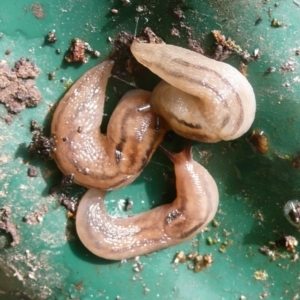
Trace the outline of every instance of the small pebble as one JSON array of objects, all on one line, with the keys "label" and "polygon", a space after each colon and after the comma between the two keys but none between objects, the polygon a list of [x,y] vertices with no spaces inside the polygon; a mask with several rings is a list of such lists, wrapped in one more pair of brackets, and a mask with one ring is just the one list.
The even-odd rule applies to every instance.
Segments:
[{"label": "small pebble", "polygon": [[38,171],[36,167],[32,166],[28,168],[28,176],[31,177],[37,177],[38,175]]}]

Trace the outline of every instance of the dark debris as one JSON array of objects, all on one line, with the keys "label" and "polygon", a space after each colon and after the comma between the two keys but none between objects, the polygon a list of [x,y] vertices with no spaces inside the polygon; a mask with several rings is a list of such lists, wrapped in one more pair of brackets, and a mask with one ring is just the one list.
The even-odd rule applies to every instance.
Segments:
[{"label": "dark debris", "polygon": [[58,202],[63,206],[70,212],[75,213],[77,209],[78,205],[78,199],[77,199],[73,197],[69,198],[67,194],[61,193],[62,194],[58,195]]},{"label": "dark debris", "polygon": [[69,186],[73,185],[75,177],[74,178],[74,174],[68,174],[70,175],[65,175],[63,178],[62,182],[61,183],[61,187],[71,187]]},{"label": "dark debris", "polygon": [[51,30],[50,33],[49,31],[46,37],[46,42],[49,43],[55,43],[57,40],[56,32],[55,30]]},{"label": "dark debris", "polygon": [[30,125],[30,129],[32,133],[33,134],[32,139],[28,147],[29,150],[34,152],[40,155],[44,158],[48,159],[52,159],[52,154],[54,150],[55,152],[55,147],[54,138],[50,137],[47,137],[43,135],[43,127],[38,124],[35,120],[32,120]]},{"label": "dark debris", "polygon": [[29,177],[37,177],[38,175],[38,171],[36,167],[32,166],[30,168],[29,166],[27,173]]},{"label": "dark debris", "polygon": [[0,230],[4,230],[7,233],[11,235],[13,241],[11,242],[11,246],[15,246],[19,244],[20,240],[20,237],[17,231],[16,225],[10,221],[11,216],[12,212],[10,207],[9,206],[5,206],[1,208],[0,209]]},{"label": "dark debris", "polygon": [[285,251],[293,253],[292,259],[294,259],[296,252],[296,247],[298,244],[298,242],[296,238],[290,235],[282,234],[278,234],[280,235],[280,239],[273,241],[271,241],[266,245],[260,247],[259,250],[261,253],[271,258],[271,260],[274,260],[281,257],[286,257],[282,251],[279,250],[281,249],[285,249]]},{"label": "dark debris", "polygon": [[292,160],[292,167],[295,169],[300,169],[300,153],[299,153],[295,155]]},{"label": "dark debris", "polygon": [[29,145],[28,148],[28,149],[33,151],[45,158],[48,159],[52,159],[52,154],[55,149],[54,139],[50,137],[50,138],[44,136],[39,132],[35,132],[33,135],[32,140]]},{"label": "dark debris", "polygon": [[86,42],[78,38],[75,38],[71,40],[70,45],[68,52],[65,57],[65,60],[70,63],[75,62],[87,63],[89,58],[84,55],[87,53],[91,55],[89,56],[95,57],[97,57],[96,58],[100,56],[100,52],[96,50],[92,49],[92,48],[89,43]]}]

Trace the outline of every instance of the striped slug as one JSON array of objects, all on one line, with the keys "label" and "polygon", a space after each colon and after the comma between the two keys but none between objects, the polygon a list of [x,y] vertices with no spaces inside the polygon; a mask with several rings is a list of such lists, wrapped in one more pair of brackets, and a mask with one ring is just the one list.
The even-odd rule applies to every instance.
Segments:
[{"label": "striped slug", "polygon": [[206,226],[213,218],[216,212],[219,200],[218,191],[215,181],[205,168],[193,160],[190,148],[186,147],[182,152],[177,154],[169,153],[169,156],[174,163],[176,178],[176,183],[177,197],[172,203],[159,206],[149,211],[126,218],[115,218],[108,215],[106,211],[104,202],[105,192],[95,189],[89,189],[80,201],[76,217],[76,227],[78,235],[85,247],[98,256],[108,259],[119,260],[128,258],[148,253],[174,245],[181,243],[189,239]]},{"label": "striped slug", "polygon": [[207,142],[216,142],[222,140],[230,140],[238,138],[248,130],[253,122],[256,108],[255,96],[252,87],[244,76],[230,65],[210,59],[202,55],[180,47],[164,44],[147,44],[134,40],[131,46],[131,52],[138,61],[163,79],[153,91],[150,102],[152,110],[159,116],[163,118],[177,134],[193,140]]},{"label": "striped slug", "polygon": [[156,118],[153,112],[149,111],[137,112],[138,107],[148,104],[151,93],[143,90],[134,90],[126,93],[120,101],[112,115],[109,122],[106,135],[101,134],[100,127],[102,120],[106,85],[113,66],[113,61],[105,61],[84,74],[70,89],[60,102],[54,114],[51,126],[51,132],[55,142],[55,150],[53,154],[53,158],[63,174],[68,175],[73,174],[75,183],[90,188],[95,188],[103,190],[109,190],[119,188],[132,182],[140,173],[151,157],[157,147],[161,142],[165,133],[163,126],[156,131]]}]

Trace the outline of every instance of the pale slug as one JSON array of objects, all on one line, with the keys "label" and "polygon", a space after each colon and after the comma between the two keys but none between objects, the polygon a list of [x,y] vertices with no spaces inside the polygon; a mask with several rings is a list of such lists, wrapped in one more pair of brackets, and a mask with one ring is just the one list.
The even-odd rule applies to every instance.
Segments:
[{"label": "pale slug", "polygon": [[149,211],[126,218],[115,218],[108,215],[106,211],[104,202],[105,192],[100,190],[92,189],[88,190],[80,201],[76,217],[76,228],[80,239],[86,248],[98,256],[108,259],[119,260],[140,255],[181,243],[189,239],[206,226],[213,218],[216,212],[219,200],[218,191],[215,181],[205,168],[193,160],[191,150],[188,146],[181,152],[177,154],[170,153],[169,155],[174,164],[176,179],[176,185],[177,197],[172,203],[159,206]]},{"label": "pale slug", "polygon": [[180,135],[190,139],[206,142],[216,142],[222,140],[230,140],[238,138],[248,130],[253,122],[256,108],[255,96],[252,87],[246,78],[238,71],[228,64],[210,59],[202,55],[180,47],[164,44],[147,44],[134,40],[131,46],[131,52],[139,62],[163,79],[154,90],[151,97],[151,107],[157,115],[165,119],[171,128]]},{"label": "pale slug", "polygon": [[141,172],[162,140],[166,131],[163,126],[156,131],[156,118],[153,112],[149,111],[137,112],[138,108],[149,103],[151,93],[143,90],[134,90],[125,94],[118,104],[111,117],[108,126],[106,135],[101,134],[100,129],[103,113],[106,85],[113,66],[113,61],[104,61],[99,65],[86,72],[70,89],[59,103],[54,114],[51,126],[51,132],[55,142],[55,148],[53,158],[64,175],[74,174],[74,182],[85,187],[106,190],[119,188],[132,182]]}]

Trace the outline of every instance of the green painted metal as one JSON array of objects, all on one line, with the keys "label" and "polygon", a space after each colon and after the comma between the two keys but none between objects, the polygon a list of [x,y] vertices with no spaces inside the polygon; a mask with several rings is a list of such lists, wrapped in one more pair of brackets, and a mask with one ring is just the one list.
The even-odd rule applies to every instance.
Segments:
[{"label": "green painted metal", "polygon": [[[9,235],[0,232],[0,299],[119,299],[200,299],[258,299],[266,294],[271,299],[294,299],[300,294],[299,263],[291,261],[292,254],[281,250],[285,257],[280,257],[273,261],[259,252],[259,247],[279,238],[277,231],[300,238],[297,229],[289,224],[283,214],[283,207],[286,201],[299,197],[300,171],[292,168],[291,159],[299,150],[300,107],[299,56],[295,56],[295,50],[300,48],[299,6],[298,1],[195,1],[133,1],[127,6],[120,0],[107,1],[67,0],[39,1],[46,15],[43,19],[36,19],[32,12],[33,2],[26,0],[0,2],[0,32],[4,33],[0,41],[0,57],[11,64],[21,57],[29,57],[43,70],[37,80],[37,87],[42,91],[43,101],[38,107],[25,110],[15,117],[10,127],[0,118],[0,179],[1,183],[0,206],[9,205],[12,209],[12,220],[17,226],[22,240],[18,246],[11,248]],[[29,128],[30,120],[34,119],[43,125],[48,133],[51,120],[51,106],[64,95],[64,84],[58,79],[70,78],[74,81],[90,68],[105,58],[112,49],[107,37],[113,37],[121,30],[135,31],[137,17],[139,17],[138,31],[148,25],[168,43],[187,47],[186,31],[178,25],[182,21],[191,27],[193,35],[209,51],[213,45],[210,31],[217,29],[251,53],[258,48],[263,53],[259,60],[249,64],[247,77],[253,86],[257,97],[257,115],[252,129],[263,130],[268,138],[270,147],[268,154],[262,155],[253,149],[244,136],[236,141],[213,144],[194,143],[193,151],[195,158],[209,170],[216,180],[220,193],[220,208],[216,218],[220,227],[208,226],[209,230],[197,235],[193,241],[139,258],[145,268],[138,273],[134,271],[135,261],[117,262],[106,261],[93,255],[82,246],[75,233],[74,221],[66,217],[66,210],[58,204],[56,199],[48,194],[49,189],[60,180],[61,175],[54,163],[34,156],[26,148],[32,138]],[[133,214],[172,200],[175,193],[174,188],[166,178],[173,175],[172,164],[158,151],[137,181],[125,188],[107,194],[107,203],[111,214],[119,214],[118,206],[119,200],[129,197],[134,201]],[[101,52],[101,57],[80,66],[67,66],[63,61],[63,53],[67,50],[70,39],[76,37],[84,39]],[[173,265],[173,259],[178,250],[213,254],[214,262],[211,267],[198,274],[188,269],[188,263]],[[109,101],[106,110],[109,115],[121,95],[130,87],[115,79],[111,79],[108,88]],[[23,223],[22,218],[43,205],[48,208],[42,222],[36,225]],[[58,41],[52,45],[44,45],[44,37],[52,29],[56,30]],[[29,178],[26,171],[30,165],[38,166],[39,174],[38,178]],[[264,270],[269,276],[264,282],[254,279],[254,271]],[[179,20],[172,12],[177,4],[183,9],[186,19]],[[291,60],[295,62],[295,70],[291,72],[281,70],[281,66]],[[224,253],[218,251],[224,240],[233,240]],[[173,25],[180,29],[180,38],[169,35]],[[283,27],[275,28],[270,26],[273,18],[283,22]],[[72,195],[80,197],[85,189],[75,187]],[[56,69],[56,79],[49,82],[47,73]],[[239,60],[238,56],[233,56],[227,61],[237,67]],[[206,241],[208,237],[221,240],[217,244],[207,245]],[[141,12],[136,11],[137,5],[145,5],[148,10]],[[270,67],[276,67],[276,72],[268,74],[264,73]],[[173,147],[183,140],[173,137]],[[7,112],[1,104],[0,112],[2,116]],[[116,15],[110,13],[111,8],[119,9]],[[8,57],[3,54],[8,49],[12,51]],[[262,20],[259,24],[253,25],[260,16]],[[61,49],[62,54],[56,54],[55,48]],[[229,237],[224,237],[224,230],[230,233]]]}]

